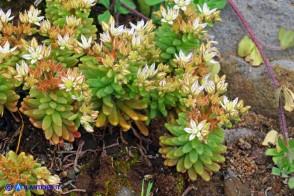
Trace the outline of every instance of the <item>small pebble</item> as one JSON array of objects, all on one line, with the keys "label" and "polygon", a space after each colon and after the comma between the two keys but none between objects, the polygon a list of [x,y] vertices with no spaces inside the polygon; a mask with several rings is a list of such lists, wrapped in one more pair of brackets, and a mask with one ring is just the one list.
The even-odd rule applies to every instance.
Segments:
[{"label": "small pebble", "polygon": [[122,186],[118,192],[116,196],[134,196],[137,195],[133,192],[135,191],[130,190],[128,187],[124,186]]}]

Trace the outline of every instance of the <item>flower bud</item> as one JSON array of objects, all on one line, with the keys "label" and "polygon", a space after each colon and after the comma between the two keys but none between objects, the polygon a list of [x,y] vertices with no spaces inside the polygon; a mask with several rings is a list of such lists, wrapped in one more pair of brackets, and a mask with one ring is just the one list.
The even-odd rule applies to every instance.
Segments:
[{"label": "flower bud", "polygon": [[205,91],[209,94],[211,94],[215,93],[215,85],[213,81],[208,81],[208,82],[205,87]]},{"label": "flower bud", "polygon": [[225,92],[227,90],[227,86],[228,84],[224,82],[226,81],[223,80],[218,83],[217,84],[217,91]]}]

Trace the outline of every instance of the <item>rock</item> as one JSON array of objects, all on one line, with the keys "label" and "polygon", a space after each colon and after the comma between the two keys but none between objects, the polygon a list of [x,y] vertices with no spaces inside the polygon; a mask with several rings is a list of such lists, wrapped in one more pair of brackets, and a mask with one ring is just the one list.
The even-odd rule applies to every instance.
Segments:
[{"label": "rock", "polygon": [[[247,128],[237,128],[235,129],[229,129],[225,130],[225,142],[230,144],[239,142],[240,139],[244,139],[250,137],[263,137],[264,135],[264,133],[257,131],[252,130]],[[247,147],[251,148],[251,146],[249,147],[247,143]]]},{"label": "rock", "polygon": [[135,196],[136,195],[134,191],[131,191],[128,187],[124,186],[122,186],[119,191],[118,190],[117,196]]},{"label": "rock", "polygon": [[[252,106],[252,110],[263,115],[276,118],[278,114],[278,110],[275,103],[273,84],[270,79],[264,65],[257,67],[253,67],[237,56],[237,47],[239,42],[247,33],[239,19],[228,4],[222,11],[221,16],[223,22],[216,24],[212,29],[210,33],[214,36],[214,40],[218,41],[218,47],[222,56],[221,60],[222,72],[227,75],[227,80],[229,84],[228,95],[232,98],[237,97],[244,99],[245,103]],[[275,46],[279,47],[278,32],[280,27],[284,27],[290,29],[294,27],[294,6],[292,0],[270,0],[266,1],[252,0],[243,1],[241,0],[232,0],[242,13],[258,39],[267,46]],[[280,84],[288,86],[292,90],[294,90],[294,47],[286,50],[278,51],[263,47],[266,54],[270,61],[271,65]],[[294,123],[294,115],[289,119]]]},{"label": "rock", "polygon": [[[228,93],[229,97],[238,97],[244,100],[246,104],[252,106],[251,110],[255,111],[257,113],[262,114],[268,117],[277,118],[278,114],[278,110],[277,101],[275,98],[275,91],[272,83],[269,77],[264,65],[257,67],[252,67],[246,62],[242,59],[231,55],[224,59],[222,65],[222,70],[227,76],[227,81],[229,84]],[[289,87],[290,89],[294,90],[294,62],[286,60],[280,60],[278,61],[272,61],[271,64],[275,72],[280,85],[284,85]],[[294,123],[294,116],[289,113],[286,113],[289,119]]]},{"label": "rock", "polygon": [[254,159],[257,165],[265,165],[268,161],[271,158],[266,156],[265,155],[265,151],[261,149],[256,149],[258,150],[253,151],[251,155],[251,157],[254,157]]},{"label": "rock", "polygon": [[247,184],[243,184],[234,172],[232,172],[229,168],[228,170],[223,172],[224,178],[225,176],[224,183],[224,188],[225,196],[250,196],[250,190]]}]

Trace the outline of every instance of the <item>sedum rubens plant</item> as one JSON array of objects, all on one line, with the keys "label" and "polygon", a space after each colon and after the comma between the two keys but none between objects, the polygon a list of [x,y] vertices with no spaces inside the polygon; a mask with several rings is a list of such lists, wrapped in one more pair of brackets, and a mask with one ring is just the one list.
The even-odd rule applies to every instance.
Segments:
[{"label": "sedum rubens plant", "polygon": [[[176,86],[180,94],[178,102],[180,109],[176,110],[178,114],[177,119],[172,115],[168,116],[173,120],[165,125],[170,134],[160,137],[160,141],[161,147],[159,151],[163,156],[167,160],[163,163],[167,166],[176,166],[178,172],[187,173],[190,179],[194,181],[199,175],[204,181],[209,181],[213,171],[217,172],[221,167],[217,164],[226,161],[221,154],[225,152],[226,148],[223,144],[224,138],[224,127],[231,127],[231,120],[239,120],[239,116],[247,111],[249,107],[244,105],[242,101],[237,98],[231,101],[223,94],[227,91],[227,84],[224,76],[220,78],[217,74],[219,70],[219,63],[213,58],[219,55],[216,48],[212,47],[213,41],[207,41],[208,36],[204,29],[207,24],[202,22],[211,22],[220,20],[218,16],[219,12],[215,10],[210,10],[205,3],[203,7],[197,7],[191,3],[186,5],[175,2],[174,8],[161,8],[162,20],[162,28],[176,36],[165,38],[170,40],[163,44],[164,32],[157,31],[156,37],[158,46],[164,51],[161,56],[172,67],[170,77],[164,80],[159,86],[164,86],[171,82],[171,86]],[[197,40],[198,43],[189,42],[189,39],[193,40]],[[181,44],[177,45],[171,45],[175,41]]]},{"label": "sedum rubens plant", "polygon": [[[13,79],[10,78],[10,74],[5,71],[0,71],[0,112],[0,116],[2,117],[4,113],[4,109],[6,108],[10,111],[12,112],[16,112],[18,110],[17,106],[18,98],[19,100],[19,95],[16,94],[15,89],[14,83]],[[9,75],[8,76],[8,77],[5,76]]]},{"label": "sedum rubens plant", "polygon": [[91,47],[85,49],[87,56],[82,57],[79,67],[86,76],[86,81],[92,90],[94,106],[98,109],[99,114],[95,124],[99,127],[105,126],[108,122],[115,126],[119,125],[125,132],[131,128],[131,123],[133,120],[145,137],[149,134],[148,130],[143,122],[148,120],[148,116],[144,115],[145,110],[148,106],[146,101],[139,95],[139,91],[136,83],[138,70],[148,63],[152,62],[158,58],[159,51],[155,49],[155,45],[153,41],[154,37],[154,26],[151,21],[145,24],[142,20],[136,24],[131,24],[131,29],[127,28],[123,26],[115,27],[114,20],[112,17],[108,24],[104,23],[102,25],[104,32],[100,34],[101,43],[96,43]]},{"label": "sedum rubens plant", "polygon": [[[35,127],[43,129],[46,139],[51,140],[53,144],[61,143],[65,140],[73,142],[75,138],[80,138],[80,134],[77,130],[81,122],[87,131],[93,132],[92,126],[90,124],[97,116],[97,112],[92,111],[89,102],[91,100],[91,96],[88,85],[84,83],[85,78],[79,71],[77,68],[68,68],[67,70],[60,65],[62,64],[55,64],[53,60],[48,61],[42,60],[37,62],[36,65],[29,70],[30,75],[24,76],[24,86],[30,89],[30,94],[23,101],[20,110],[25,114],[30,117],[29,119]],[[22,66],[26,66],[25,62],[23,62]]]},{"label": "sedum rubens plant", "polygon": [[[198,175],[208,182],[212,171],[218,171],[220,162],[225,161],[221,154],[227,149],[222,144],[224,137],[223,127],[231,127],[231,120],[239,120],[239,116],[250,108],[237,99],[230,101],[224,94],[228,88],[224,76],[218,77],[219,63],[216,59],[219,55],[218,51],[214,46],[215,42],[209,40],[205,27],[219,21],[219,11],[209,9],[206,4],[201,7],[189,1],[167,1],[157,14],[161,21],[158,28],[151,22],[138,21],[137,24],[130,23],[130,27],[116,26],[112,16],[108,23],[102,23],[103,31],[100,35],[100,40],[96,41],[95,33],[97,28],[92,29],[92,20],[88,20],[90,8],[96,2],[92,0],[73,1],[59,0],[47,0],[47,21],[40,15],[40,11],[32,7],[20,15],[20,21],[17,27],[10,22],[11,18],[9,13],[0,12],[1,16],[1,40],[2,52],[12,58],[2,58],[4,69],[9,73],[6,78],[17,81],[16,86],[23,84],[23,88],[29,91],[29,95],[23,100],[20,110],[29,117],[34,126],[43,129],[46,138],[54,144],[61,144],[64,140],[71,141],[81,136],[77,130],[81,123],[87,132],[93,132],[93,123],[98,127],[102,127],[108,124],[121,127],[123,131],[128,131],[134,122],[143,135],[147,136],[149,132],[146,125],[153,119],[161,115],[171,120],[165,125],[171,134],[160,137],[161,148],[160,152],[166,160],[164,165],[171,166],[176,166],[179,172],[187,172],[192,181],[196,179]],[[38,33],[43,36],[42,46],[35,38],[27,37]],[[55,10],[60,10],[58,15]]]},{"label": "sedum rubens plant", "polygon": [[[35,185],[57,185],[60,183],[60,179],[58,175],[51,175],[50,171],[46,167],[42,167],[33,157],[32,155],[27,155],[23,152],[18,155],[13,152],[14,151],[9,151],[6,156],[0,154],[0,195],[30,195],[34,193],[38,195],[43,195],[45,190],[27,190],[23,189],[19,192],[15,192],[13,188],[11,191],[6,191],[4,187],[6,184],[10,184],[14,185],[19,183],[26,186]],[[62,189],[58,190],[57,189],[54,191],[59,191]]]},{"label": "sedum rubens plant", "polygon": [[93,19],[89,17],[91,9],[90,8],[96,4],[96,0],[70,0],[72,1],[64,0],[46,0],[46,18],[54,25],[61,27],[68,25],[71,27],[77,27],[77,36],[82,35],[86,36],[87,38],[92,36],[96,40],[96,35],[97,29],[95,25],[93,25]]},{"label": "sedum rubens plant", "polygon": [[[45,18],[40,15],[40,11],[31,6],[29,10],[22,13],[20,13],[18,27],[11,22],[10,10],[5,14],[1,9],[1,37],[0,42],[2,43],[1,58],[1,72],[7,79],[1,78],[1,83],[13,82],[17,86],[23,85],[23,90],[30,90],[30,95],[23,100],[20,110],[25,114],[29,116],[33,125],[44,130],[46,138],[51,140],[53,144],[63,143],[63,140],[72,141],[81,136],[77,130],[81,123],[87,131],[93,132],[92,124],[97,116],[97,112],[93,111],[90,103],[91,97],[89,90],[88,85],[84,83],[84,77],[77,68],[65,68],[74,66],[77,62],[84,45],[84,35],[81,42],[74,38],[78,36],[78,27],[73,25],[72,19],[67,19],[65,27],[53,26],[49,20],[41,21]],[[1,110],[3,114],[3,106],[5,106],[12,111],[17,111],[16,105],[18,97],[13,91],[13,86],[5,84],[1,90]],[[43,41],[43,45],[39,45],[38,41],[33,37],[29,42],[29,36],[36,34],[36,32],[48,38]],[[65,38],[65,32],[69,33],[69,40],[63,40],[59,37]]]}]

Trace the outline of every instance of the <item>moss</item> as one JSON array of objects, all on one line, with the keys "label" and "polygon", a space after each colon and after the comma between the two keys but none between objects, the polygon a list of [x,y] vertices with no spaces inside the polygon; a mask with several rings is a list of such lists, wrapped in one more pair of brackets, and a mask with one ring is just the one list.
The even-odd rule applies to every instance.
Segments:
[{"label": "moss", "polygon": [[182,195],[183,191],[184,191],[184,187],[185,183],[183,176],[181,174],[177,174],[176,176],[177,182],[178,195]]},{"label": "moss", "polygon": [[[139,152],[136,150],[132,150],[131,152],[134,156],[134,158],[128,161],[124,160],[126,156],[128,156],[126,151],[124,150],[120,150],[122,151],[118,152],[113,162],[115,173],[114,175],[110,176],[109,177],[104,183],[105,193],[105,195],[116,195],[119,190],[122,186],[127,186],[125,187],[131,188],[131,183],[129,177],[127,176],[130,169],[131,169],[132,165],[138,162],[140,157]],[[101,195],[100,193],[96,193],[96,195]]]}]

